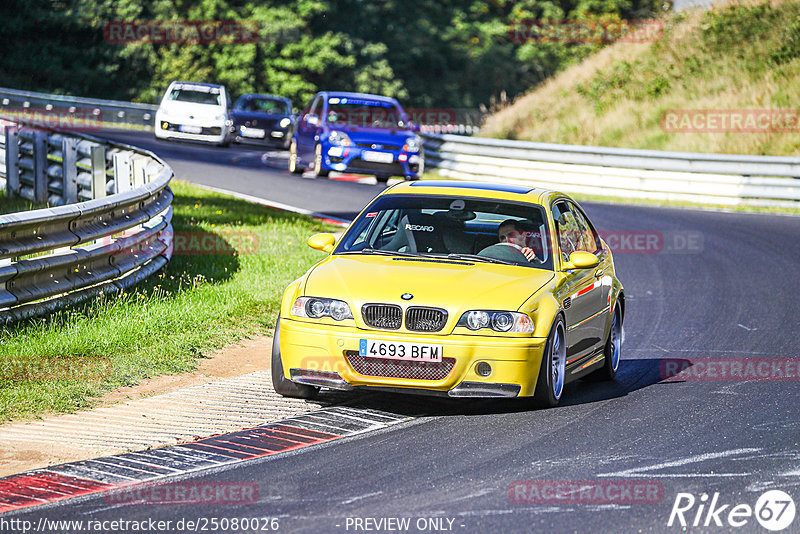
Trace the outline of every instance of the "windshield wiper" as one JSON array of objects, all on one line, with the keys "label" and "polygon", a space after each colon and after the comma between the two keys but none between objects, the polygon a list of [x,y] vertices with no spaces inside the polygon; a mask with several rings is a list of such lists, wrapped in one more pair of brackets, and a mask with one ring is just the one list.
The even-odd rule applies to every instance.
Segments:
[{"label": "windshield wiper", "polygon": [[352,250],[343,253],[346,254],[372,254],[385,255],[396,256],[415,257],[419,257],[423,255],[419,254],[406,252],[395,251],[378,249],[369,248],[365,248],[360,250]]},{"label": "windshield wiper", "polygon": [[470,260],[501,264],[510,265],[518,265],[518,263],[482,256],[475,254],[448,254],[447,258],[453,259]]}]

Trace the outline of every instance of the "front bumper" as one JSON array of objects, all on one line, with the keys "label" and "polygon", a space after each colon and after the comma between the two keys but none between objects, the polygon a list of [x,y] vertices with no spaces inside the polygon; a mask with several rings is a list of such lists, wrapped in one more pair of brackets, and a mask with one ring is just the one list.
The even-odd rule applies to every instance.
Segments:
[{"label": "front bumper", "polygon": [[[453,397],[500,397],[531,396],[534,392],[546,341],[544,338],[505,338],[469,335],[432,335],[363,330],[357,328],[310,323],[281,318],[280,347],[285,376],[299,383],[338,389],[371,388],[384,390],[443,395]],[[400,378],[359,374],[345,355],[348,351],[359,351],[359,341],[364,338],[436,344],[443,346],[443,355],[456,361],[445,378],[431,380],[415,378]],[[479,362],[487,362],[493,370],[485,379],[477,374],[476,367]]]},{"label": "front bumper", "polygon": [[[412,178],[418,177],[423,172],[423,155],[419,153],[408,153],[400,151],[380,150],[376,151],[359,147],[349,147],[325,146],[323,152],[324,165],[331,170],[342,172],[349,172],[359,174],[369,174],[388,177],[397,176]],[[367,152],[383,154],[387,161],[369,161],[364,157]],[[391,161],[388,160],[391,155]]]},{"label": "front bumper", "polygon": [[[225,142],[230,137],[230,127],[223,122],[217,123],[212,123],[200,125],[175,122],[171,122],[165,119],[161,119],[156,122],[155,133],[155,137],[162,139],[168,138],[219,143]],[[188,126],[201,129],[199,133],[191,133],[180,130]]]},{"label": "front bumper", "polygon": [[273,146],[282,147],[288,142],[290,135],[288,129],[277,127],[271,128],[266,126],[263,128],[250,128],[242,124],[235,124],[233,128],[234,135],[236,142],[244,144],[250,144],[262,146]]}]

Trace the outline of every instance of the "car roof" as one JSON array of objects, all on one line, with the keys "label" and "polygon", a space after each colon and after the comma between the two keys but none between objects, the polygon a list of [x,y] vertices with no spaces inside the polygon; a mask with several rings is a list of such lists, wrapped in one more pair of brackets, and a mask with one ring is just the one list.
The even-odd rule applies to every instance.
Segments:
[{"label": "car roof", "polygon": [[330,97],[360,98],[376,100],[395,103],[396,99],[389,97],[379,95],[364,93],[349,92],[337,91],[322,91],[318,94],[324,94]]},{"label": "car roof", "polygon": [[242,94],[237,100],[245,98],[264,98],[275,99],[290,102],[288,98],[282,96],[270,94],[258,93],[248,93],[246,94]]},{"label": "car roof", "polygon": [[383,194],[443,195],[464,196],[492,199],[516,201],[547,205],[553,200],[560,197],[571,198],[567,195],[561,192],[525,185],[453,180],[424,180],[420,181],[403,182],[385,190]]},{"label": "car roof", "polygon": [[219,84],[214,84],[201,82],[183,81],[174,81],[169,85],[179,85],[196,86],[200,86],[214,88],[224,88],[224,86]]}]

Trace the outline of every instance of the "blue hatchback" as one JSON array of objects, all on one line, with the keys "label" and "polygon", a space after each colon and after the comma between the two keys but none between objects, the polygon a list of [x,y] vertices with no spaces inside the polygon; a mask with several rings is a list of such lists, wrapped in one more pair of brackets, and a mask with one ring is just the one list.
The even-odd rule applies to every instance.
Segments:
[{"label": "blue hatchback", "polygon": [[375,175],[383,183],[393,176],[415,179],[423,172],[423,157],[420,138],[417,134],[418,127],[411,123],[403,109],[395,99],[377,95],[343,92],[319,92],[302,112],[296,123],[290,146],[289,171],[300,175],[308,167],[319,177],[327,176],[330,171]]}]

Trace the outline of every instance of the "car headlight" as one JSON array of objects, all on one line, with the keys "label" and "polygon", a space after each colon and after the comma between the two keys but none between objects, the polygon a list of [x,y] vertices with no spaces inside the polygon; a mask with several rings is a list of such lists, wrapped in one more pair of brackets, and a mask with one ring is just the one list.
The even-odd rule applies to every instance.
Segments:
[{"label": "car headlight", "polygon": [[337,321],[354,318],[348,304],[340,300],[314,297],[299,297],[295,302],[290,313],[295,316],[315,319],[326,317],[330,317]]},{"label": "car headlight", "polygon": [[352,143],[348,135],[340,131],[335,130],[330,132],[328,139],[329,143],[335,146],[351,146]]},{"label": "car headlight", "polygon": [[221,121],[226,119],[226,115],[225,114],[221,114],[214,117],[215,120]]},{"label": "car headlight", "polygon": [[416,136],[412,137],[406,138],[403,148],[404,151],[409,152],[419,152],[420,148],[420,142],[419,137]]},{"label": "car headlight", "polygon": [[282,118],[279,123],[280,127],[284,128],[288,127],[291,123],[291,120],[288,118]]},{"label": "car headlight", "polygon": [[489,328],[497,332],[510,333],[532,333],[534,330],[534,324],[531,318],[527,315],[519,312],[499,311],[471,310],[462,315],[456,326],[465,327],[475,331],[485,328]]}]

